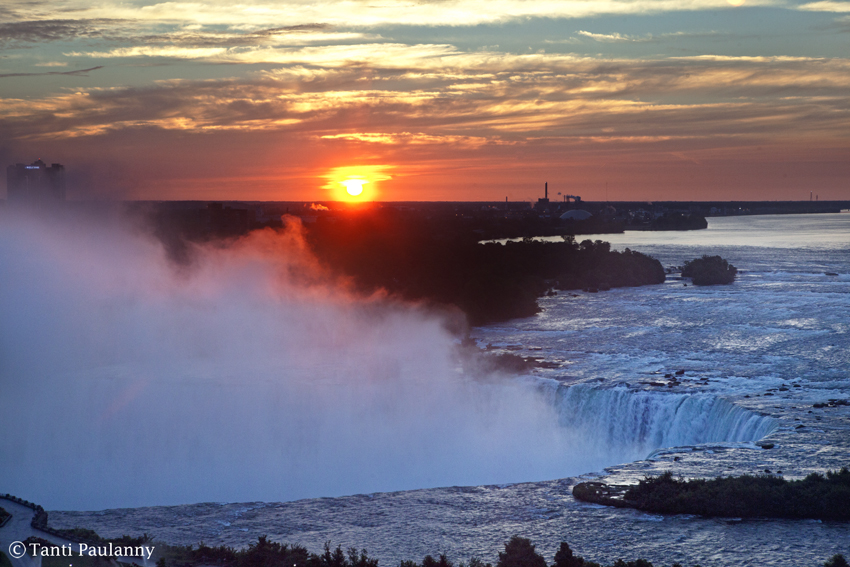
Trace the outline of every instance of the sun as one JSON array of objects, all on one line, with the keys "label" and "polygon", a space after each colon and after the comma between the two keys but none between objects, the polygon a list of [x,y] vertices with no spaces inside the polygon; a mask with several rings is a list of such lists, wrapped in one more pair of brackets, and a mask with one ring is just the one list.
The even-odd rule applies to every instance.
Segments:
[{"label": "sun", "polygon": [[355,197],[361,195],[363,191],[363,185],[370,182],[368,180],[361,178],[351,178],[338,182],[345,187],[347,193],[351,196]]},{"label": "sun", "polygon": [[353,203],[369,202],[379,200],[383,193],[383,183],[393,178],[387,173],[392,170],[394,166],[384,165],[349,165],[331,168],[322,174],[326,181],[322,188],[328,191],[329,200]]}]

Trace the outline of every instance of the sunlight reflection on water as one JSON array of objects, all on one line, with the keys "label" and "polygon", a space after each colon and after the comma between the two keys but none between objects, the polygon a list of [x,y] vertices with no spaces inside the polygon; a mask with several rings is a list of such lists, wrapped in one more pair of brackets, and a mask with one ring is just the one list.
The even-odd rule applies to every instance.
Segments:
[{"label": "sunlight reflection on water", "polygon": [[[611,243],[614,249],[630,248],[640,250],[646,246],[666,245],[695,246],[745,246],[778,248],[843,249],[850,245],[850,214],[836,213],[832,214],[786,215],[763,215],[716,217],[707,218],[708,228],[704,230],[684,231],[628,231],[620,234],[577,235],[576,240],[604,240]],[[562,241],[560,236],[536,238],[542,241]]]}]

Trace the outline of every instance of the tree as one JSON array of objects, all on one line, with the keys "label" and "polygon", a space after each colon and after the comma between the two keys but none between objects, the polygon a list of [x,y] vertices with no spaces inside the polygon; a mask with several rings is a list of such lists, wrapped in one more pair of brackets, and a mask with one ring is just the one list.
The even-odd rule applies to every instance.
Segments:
[{"label": "tree", "polygon": [[561,542],[559,548],[554,557],[554,562],[553,567],[583,567],[585,563],[583,558],[574,556],[573,552],[566,542]]},{"label": "tree", "polygon": [[342,547],[338,545],[335,549],[332,549],[330,541],[326,541],[324,548],[324,552],[321,557],[321,563],[322,567],[348,567],[346,557]]},{"label": "tree", "polygon": [[422,567],[453,567],[453,563],[446,558],[448,557],[444,554],[439,555],[439,561],[434,559],[431,555],[427,555],[423,560]]},{"label": "tree", "polygon": [[357,552],[356,548],[350,547],[348,551],[349,566],[354,567],[377,567],[378,563],[378,560],[373,558],[369,558],[366,549],[361,549],[360,553]]},{"label": "tree", "polygon": [[542,556],[535,552],[535,548],[528,539],[517,536],[513,536],[505,545],[505,551],[499,553],[499,558],[496,567],[547,567],[545,560]]}]

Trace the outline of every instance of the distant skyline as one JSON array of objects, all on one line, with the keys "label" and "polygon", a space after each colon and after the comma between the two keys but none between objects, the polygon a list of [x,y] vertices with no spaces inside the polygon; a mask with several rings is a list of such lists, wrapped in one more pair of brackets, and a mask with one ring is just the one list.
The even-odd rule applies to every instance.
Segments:
[{"label": "distant skyline", "polygon": [[560,191],[590,200],[808,200],[811,191],[822,200],[850,199],[850,1],[706,0],[441,0],[145,1],[6,1],[0,7],[0,198],[5,198],[5,166],[41,160],[66,165],[68,199],[330,200],[345,197],[343,180],[356,179],[366,200],[530,200],[541,196],[545,181],[554,199]]}]

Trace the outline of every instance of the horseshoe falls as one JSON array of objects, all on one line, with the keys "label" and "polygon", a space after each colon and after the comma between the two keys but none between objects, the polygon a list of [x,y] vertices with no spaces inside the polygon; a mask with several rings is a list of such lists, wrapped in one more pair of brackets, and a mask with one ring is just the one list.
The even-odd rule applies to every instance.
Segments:
[{"label": "horseshoe falls", "polygon": [[[521,377],[473,377],[459,371],[449,355],[451,342],[429,318],[338,303],[329,308],[325,296],[293,304],[232,296],[227,288],[206,292],[234,299],[239,306],[223,313],[203,304],[204,297],[114,300],[108,313],[144,322],[137,339],[153,336],[163,316],[185,331],[154,345],[167,355],[162,365],[103,359],[95,370],[79,365],[59,371],[42,360],[32,390],[57,396],[50,408],[80,425],[73,433],[36,426],[33,434],[65,441],[129,436],[152,403],[168,410],[156,413],[158,444],[138,438],[130,450],[116,443],[85,449],[95,464],[118,454],[128,466],[112,471],[118,475],[160,468],[150,494],[208,470],[230,470],[227,455],[264,475],[233,474],[224,487],[199,481],[190,499],[134,500],[118,489],[94,507],[56,497],[49,516],[54,527],[86,526],[105,536],[144,532],[171,544],[247,545],[261,535],[319,550],[325,541],[366,549],[385,566],[444,552],[456,563],[476,556],[492,563],[512,534],[530,538],[549,563],[562,540],[587,559],[603,563],[643,557],[658,565],[814,566],[839,552],[850,556],[850,525],[830,522],[661,516],[576,502],[570,489],[583,479],[626,484],[663,471],[690,478],[769,473],[792,479],[850,464],[850,347],[850,214],[712,218],[704,231],[591,236],[649,254],[671,267],[705,254],[718,254],[740,269],[734,285],[697,287],[674,277],[662,285],[541,297],[539,315],[471,330],[480,348],[538,359],[542,366]],[[219,364],[199,364],[195,338],[207,336],[178,316],[184,309],[211,324],[266,316],[287,356],[268,356],[266,338],[224,337]],[[74,404],[101,394],[104,383],[113,389],[98,399],[99,421],[94,423]],[[198,443],[186,430],[195,422],[216,433],[216,440]],[[273,326],[284,315],[304,321],[300,334]],[[11,454],[18,446],[7,439],[0,449]],[[74,471],[90,471],[67,455]],[[237,351],[251,355],[233,365]],[[7,471],[2,478],[27,482]]]}]

